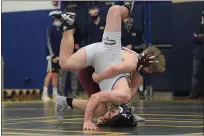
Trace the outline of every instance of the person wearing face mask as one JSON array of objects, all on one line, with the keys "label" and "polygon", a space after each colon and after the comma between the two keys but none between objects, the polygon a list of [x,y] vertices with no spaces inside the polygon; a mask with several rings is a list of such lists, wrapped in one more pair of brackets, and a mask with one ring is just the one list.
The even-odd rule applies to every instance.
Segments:
[{"label": "person wearing face mask", "polygon": [[[60,22],[59,16],[50,14],[52,15],[49,15],[53,17],[53,24],[47,28],[47,59],[48,61],[47,74],[44,81],[44,84],[42,96],[42,100],[47,101],[45,100],[50,100],[49,96],[48,95],[48,88],[51,81],[52,81],[52,85],[53,97],[58,96],[58,73],[60,68],[58,59],[59,53],[60,43],[62,38],[62,34],[61,33],[57,28],[61,25],[61,20]],[[61,12],[59,11],[53,11],[56,12]]]},{"label": "person wearing face mask", "polygon": [[89,14],[91,18],[91,22],[89,22],[87,26],[86,25],[84,34],[86,41],[86,45],[98,42],[101,42],[101,38],[103,35],[104,30],[106,22],[105,19],[101,18],[100,16],[100,12],[98,7],[96,6],[94,6],[89,9]]},{"label": "person wearing face mask", "polygon": [[[136,29],[134,24],[134,20],[133,17],[130,16],[130,17],[124,20],[123,19],[122,39],[122,44],[123,46],[135,51],[135,52],[140,53],[144,50],[144,45],[143,34],[141,30],[140,29]],[[139,95],[141,99],[142,99],[146,98],[144,96],[144,92],[143,81],[142,79],[141,84],[139,87],[139,94],[141,95]]]},{"label": "person wearing face mask", "polygon": [[193,66],[192,83],[192,89],[190,95],[189,94],[188,98],[198,98],[204,91],[204,90],[202,90],[204,87],[203,85],[204,81],[204,48],[204,11],[202,11],[201,14],[201,21],[199,33],[196,34],[195,32],[193,35],[193,39],[195,44],[195,48],[193,52]]}]

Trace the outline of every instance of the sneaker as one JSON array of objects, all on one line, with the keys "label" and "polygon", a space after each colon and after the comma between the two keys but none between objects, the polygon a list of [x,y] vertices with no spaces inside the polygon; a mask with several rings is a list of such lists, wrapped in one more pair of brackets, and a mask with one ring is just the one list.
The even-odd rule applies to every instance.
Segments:
[{"label": "sneaker", "polygon": [[66,113],[66,111],[71,109],[70,105],[69,107],[67,103],[66,97],[62,96],[56,96],[56,105],[55,109],[56,115],[58,121],[61,122],[63,121],[63,115],[65,111]]},{"label": "sneaker", "polygon": [[128,8],[129,10],[129,14],[130,16],[133,9],[134,5],[134,1],[124,1],[124,6]]},{"label": "sneaker", "polygon": [[145,99],[145,96],[144,91],[140,91],[139,89],[139,95],[140,99]]},{"label": "sneaker", "polygon": [[59,96],[60,95],[56,92],[53,92],[53,97]]},{"label": "sneaker", "polygon": [[48,95],[42,95],[42,98],[40,98],[44,101],[48,101],[51,100]]},{"label": "sneaker", "polygon": [[136,122],[145,122],[145,118],[139,116],[135,114],[135,109],[136,109],[133,105],[131,108],[131,111]]}]

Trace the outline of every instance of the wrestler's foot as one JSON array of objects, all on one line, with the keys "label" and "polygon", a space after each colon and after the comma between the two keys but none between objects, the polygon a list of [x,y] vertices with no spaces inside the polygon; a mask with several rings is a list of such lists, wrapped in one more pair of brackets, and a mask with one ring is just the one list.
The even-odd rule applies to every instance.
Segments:
[{"label": "wrestler's foot", "polygon": [[135,114],[135,109],[136,109],[133,105],[131,108],[131,111],[133,115],[136,122],[145,122],[145,118],[143,118]]},{"label": "wrestler's foot", "polygon": [[56,96],[56,105],[55,109],[56,115],[58,121],[62,122],[63,118],[63,116],[64,112],[72,108],[69,106],[68,106],[67,102],[66,97],[62,96]]},{"label": "wrestler's foot", "polygon": [[134,5],[134,1],[124,1],[124,6],[128,8],[129,12],[129,14],[130,16],[133,9]]},{"label": "wrestler's foot", "polygon": [[76,14],[72,12],[65,12],[61,14],[61,22],[62,20],[61,30],[66,31],[66,30],[70,30],[74,28],[75,18]]}]

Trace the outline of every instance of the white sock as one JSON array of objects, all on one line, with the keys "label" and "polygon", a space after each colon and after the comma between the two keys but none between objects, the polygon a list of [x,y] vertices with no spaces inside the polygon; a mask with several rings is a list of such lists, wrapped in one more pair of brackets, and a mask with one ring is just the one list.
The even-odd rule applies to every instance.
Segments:
[{"label": "white sock", "polygon": [[58,95],[57,88],[56,88],[51,89],[53,90],[53,95]]},{"label": "white sock", "polygon": [[142,93],[143,89],[143,85],[140,85],[139,87],[139,91],[141,91]]},{"label": "white sock", "polygon": [[43,89],[43,95],[48,95],[48,89],[49,88],[45,87]]}]

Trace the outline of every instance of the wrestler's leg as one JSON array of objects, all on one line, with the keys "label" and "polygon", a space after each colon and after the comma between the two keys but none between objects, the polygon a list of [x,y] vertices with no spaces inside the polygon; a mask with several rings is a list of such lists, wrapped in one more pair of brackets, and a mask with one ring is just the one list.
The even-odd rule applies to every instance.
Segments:
[{"label": "wrestler's leg", "polygon": [[83,68],[85,68],[86,64],[86,58],[87,58],[86,54],[86,50],[83,48],[82,48],[75,53],[73,55],[74,43],[73,34],[73,30],[67,30],[63,32],[63,37],[61,41],[60,52],[59,63],[60,61],[60,66],[64,69],[71,71],[75,71],[79,70]]},{"label": "wrestler's leg", "polygon": [[[85,100],[73,99],[72,103],[72,107],[78,109],[79,109],[85,112],[88,101],[89,100]],[[107,105],[102,103],[102,104],[99,105],[96,110],[94,114],[95,117],[98,117],[104,115],[108,110],[108,109]]]},{"label": "wrestler's leg", "polygon": [[[74,109],[74,108],[84,111],[86,110],[86,105],[87,107],[88,100],[82,100],[70,98],[67,98],[63,96],[57,96],[56,99],[56,114],[58,121],[62,121],[63,119],[63,114],[66,110],[67,109]],[[94,117],[98,117],[104,115],[108,110],[107,105],[102,103],[96,108],[96,111],[94,113]]]},{"label": "wrestler's leg", "polygon": [[127,7],[115,5],[116,6],[111,6],[113,7],[109,8],[107,16],[106,21],[105,31],[108,32],[121,32],[121,20],[122,20],[128,17],[129,13],[129,11]]}]

